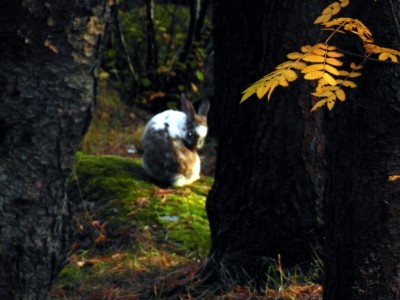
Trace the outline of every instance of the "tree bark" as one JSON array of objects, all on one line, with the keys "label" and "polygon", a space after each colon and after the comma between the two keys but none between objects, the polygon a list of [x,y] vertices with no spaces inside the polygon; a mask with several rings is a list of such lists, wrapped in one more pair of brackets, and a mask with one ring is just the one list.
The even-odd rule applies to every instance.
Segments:
[{"label": "tree bark", "polygon": [[318,252],[323,228],[322,215],[322,198],[324,190],[324,137],[321,126],[322,116],[320,112],[310,114],[309,89],[307,84],[295,84],[284,90],[278,88],[270,102],[251,99],[239,105],[240,95],[243,90],[285,60],[285,54],[298,50],[300,46],[316,40],[318,29],[312,29],[313,16],[317,17],[325,4],[320,1],[239,1],[219,0],[213,2],[213,13],[215,60],[215,101],[211,107],[210,118],[211,126],[218,134],[218,160],[216,168],[215,182],[207,200],[207,210],[210,223],[212,243],[210,258],[204,270],[214,269],[218,273],[224,272],[239,280],[262,280],[266,257],[276,258],[281,254],[283,265],[287,266],[310,260],[314,251]]},{"label": "tree bark", "polygon": [[97,42],[103,30],[104,19],[107,14],[106,2],[99,0],[44,1],[28,0],[19,1],[7,0],[0,3],[0,13],[2,24],[0,35],[0,224],[0,299],[44,299],[53,279],[65,260],[70,241],[70,218],[75,205],[66,198],[66,186],[74,155],[89,122],[95,91],[93,71],[97,55]]},{"label": "tree bark", "polygon": [[[328,183],[326,193],[328,231],[327,236],[327,246],[326,277],[324,287],[324,299],[400,299],[400,283],[399,279],[400,265],[400,241],[399,237],[400,219],[400,181],[388,182],[388,176],[400,173],[400,74],[398,65],[383,63],[368,62],[358,83],[357,93],[339,105],[330,113],[327,121],[328,129]],[[399,20],[400,14],[399,2],[391,1],[394,9],[389,2],[356,0],[352,0],[349,7],[352,17],[360,19],[375,34],[375,43],[382,46],[400,49],[400,38],[394,16]]]}]

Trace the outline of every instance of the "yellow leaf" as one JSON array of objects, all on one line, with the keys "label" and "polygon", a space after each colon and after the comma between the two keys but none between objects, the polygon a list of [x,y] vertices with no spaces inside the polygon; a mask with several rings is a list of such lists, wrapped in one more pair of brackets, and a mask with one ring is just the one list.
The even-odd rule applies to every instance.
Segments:
[{"label": "yellow leaf", "polygon": [[326,59],[326,63],[327,63],[334,66],[342,66],[343,64],[343,62],[335,58],[332,58],[330,57]]},{"label": "yellow leaf", "polygon": [[322,12],[323,15],[328,14],[330,14],[332,9],[331,10],[331,5],[328,5]]},{"label": "yellow leaf", "polygon": [[261,87],[256,90],[256,94],[258,98],[259,99],[260,99],[265,95],[268,90],[269,89],[265,86],[263,86]]},{"label": "yellow leaf", "polygon": [[324,90],[331,91],[335,91],[339,89],[339,86],[335,85],[337,86],[326,86],[325,85]]},{"label": "yellow leaf", "polygon": [[296,61],[298,62],[293,62],[293,64],[291,66],[292,68],[300,70],[304,69],[304,68],[308,65],[300,61]]},{"label": "yellow leaf", "polygon": [[340,2],[335,2],[331,4],[331,9],[332,7],[331,13],[332,15],[336,15],[341,9],[341,7],[339,3]]},{"label": "yellow leaf", "polygon": [[335,91],[335,93],[337,97],[340,101],[344,101],[346,100],[346,96],[345,92],[341,89],[339,89]]},{"label": "yellow leaf", "polygon": [[310,72],[306,74],[305,73],[304,79],[311,80],[313,80],[317,79],[322,78],[325,73],[322,71],[313,71],[315,72]]},{"label": "yellow leaf", "polygon": [[342,8],[347,7],[349,4],[349,0],[340,0],[341,3],[340,4]]},{"label": "yellow leaf", "polygon": [[340,70],[339,72],[339,76],[348,76],[349,74],[349,72],[345,70]]},{"label": "yellow leaf", "polygon": [[330,13],[326,13],[328,14],[324,14],[318,17],[314,22],[314,24],[321,24],[321,23],[323,24],[330,20],[330,19],[332,16],[332,14]]},{"label": "yellow leaf", "polygon": [[307,73],[316,71],[323,70],[325,66],[324,64],[312,64],[304,68],[301,72],[302,73]]},{"label": "yellow leaf", "polygon": [[335,101],[333,100],[329,100],[331,101],[327,101],[327,106],[330,111],[332,110],[335,104]]},{"label": "yellow leaf", "polygon": [[273,91],[278,85],[278,82],[276,81],[272,81],[274,82],[271,82],[269,91],[267,97],[268,101],[269,101]]},{"label": "yellow leaf", "polygon": [[324,62],[325,60],[326,59],[322,56],[310,54],[306,55],[301,59],[304,61],[316,63]]},{"label": "yellow leaf", "polygon": [[328,57],[332,57],[336,58],[344,56],[344,55],[343,53],[330,51],[331,52],[328,52],[326,53]]},{"label": "yellow leaf", "polygon": [[322,49],[318,48],[316,48],[312,50],[312,54],[313,53],[317,55],[324,56],[326,53],[326,51]]},{"label": "yellow leaf", "polygon": [[400,175],[391,175],[390,177],[389,175],[388,181],[395,181],[400,179]]},{"label": "yellow leaf", "polygon": [[288,58],[293,60],[296,59],[300,58],[304,55],[302,54],[297,52],[293,52],[288,54],[287,55]]},{"label": "yellow leaf", "polygon": [[339,71],[334,67],[329,65],[325,65],[324,68],[326,71],[334,75],[339,76]]},{"label": "yellow leaf", "polygon": [[379,60],[384,61],[388,59],[389,55],[389,53],[383,52],[378,56],[378,58]]},{"label": "yellow leaf", "polygon": [[288,69],[290,70],[285,70],[283,73],[283,75],[289,82],[292,81],[296,80],[298,77],[297,73],[295,71]]},{"label": "yellow leaf", "polygon": [[303,46],[301,47],[301,51],[304,53],[308,53],[312,50],[312,46],[308,45]]},{"label": "yellow leaf", "polygon": [[353,62],[351,62],[350,67],[350,68],[354,70],[358,70],[363,68],[363,65],[361,64],[358,65]]},{"label": "yellow leaf", "polygon": [[352,72],[347,76],[351,78],[362,76],[360,75],[363,75],[359,72]]},{"label": "yellow leaf", "polygon": [[314,45],[314,47],[323,49],[324,50],[328,50],[328,48],[333,47],[336,49],[334,46],[330,46],[326,44],[322,43],[318,43]]},{"label": "yellow leaf", "polygon": [[323,78],[322,78],[318,80],[318,84],[316,88],[316,92],[323,92],[325,89],[327,84],[328,84],[326,80]]},{"label": "yellow leaf", "polygon": [[328,73],[324,73],[323,76],[323,77],[328,83],[329,84],[333,86],[335,86],[337,84],[335,79],[329,74]]},{"label": "yellow leaf", "polygon": [[314,104],[314,105],[311,110],[312,113],[314,111],[326,104],[327,100],[326,99],[322,99],[324,100],[321,100]]},{"label": "yellow leaf", "polygon": [[356,88],[357,86],[357,84],[351,81],[347,80],[346,80],[342,82],[342,85],[346,87],[352,88]]},{"label": "yellow leaf", "polygon": [[278,70],[279,69],[289,68],[296,62],[291,61],[287,61],[285,62],[284,62],[280,64],[276,67],[274,68]]},{"label": "yellow leaf", "polygon": [[390,58],[392,62],[398,62],[398,60],[396,56],[392,54],[389,54],[389,58]]},{"label": "yellow leaf", "polygon": [[284,86],[282,87],[287,87],[289,84],[286,78],[282,76],[279,78],[279,85]]},{"label": "yellow leaf", "polygon": [[333,92],[331,91],[326,90],[321,92],[315,92],[311,94],[317,97],[327,97],[331,96]]},{"label": "yellow leaf", "polygon": [[249,98],[249,97],[255,93],[255,90],[253,89],[250,90],[248,89],[244,91],[243,94],[242,99],[241,97],[240,103],[241,103]]}]

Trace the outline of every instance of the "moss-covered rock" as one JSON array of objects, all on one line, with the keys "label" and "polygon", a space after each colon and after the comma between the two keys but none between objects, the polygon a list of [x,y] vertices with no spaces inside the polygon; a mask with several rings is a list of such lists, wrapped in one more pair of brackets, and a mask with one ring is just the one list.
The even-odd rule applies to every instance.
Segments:
[{"label": "moss-covered rock", "polygon": [[71,181],[70,193],[71,197],[87,203],[92,203],[93,209],[102,223],[107,228],[108,236],[115,238],[115,234],[126,228],[132,228],[136,231],[149,231],[155,241],[159,243],[171,243],[178,251],[190,256],[201,257],[207,254],[210,243],[208,222],[205,210],[205,200],[212,183],[212,178],[203,178],[191,186],[180,188],[161,188],[151,182],[142,170],[140,159],[134,159],[114,156],[87,155],[79,152],[76,156],[76,163],[73,177]]}]

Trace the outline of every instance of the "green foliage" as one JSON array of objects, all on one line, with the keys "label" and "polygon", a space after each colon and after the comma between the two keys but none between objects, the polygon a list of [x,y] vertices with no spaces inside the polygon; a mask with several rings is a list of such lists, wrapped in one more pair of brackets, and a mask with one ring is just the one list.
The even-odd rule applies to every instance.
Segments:
[{"label": "green foliage", "polygon": [[[118,10],[117,18],[119,30],[112,32],[111,42],[104,52],[104,70],[109,73],[114,86],[120,91],[129,94],[144,104],[158,97],[165,97],[165,95],[177,95],[181,92],[194,93],[194,99],[200,98],[198,86],[204,79],[203,66],[207,53],[206,48],[211,32],[211,23],[209,18],[205,18],[202,34],[198,39],[194,39],[189,54],[186,59],[180,59],[180,54],[188,36],[188,29],[190,16],[188,6],[172,4],[155,4],[153,12],[153,22],[154,36],[150,33],[147,13],[145,5],[141,5],[129,11]],[[150,55],[156,55],[151,59],[149,52],[149,46],[154,52]]]}]

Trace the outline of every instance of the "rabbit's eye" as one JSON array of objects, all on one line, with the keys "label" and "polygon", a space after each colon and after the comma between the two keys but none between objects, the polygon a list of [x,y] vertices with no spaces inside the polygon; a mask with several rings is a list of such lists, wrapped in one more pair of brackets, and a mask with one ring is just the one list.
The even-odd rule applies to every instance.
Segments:
[{"label": "rabbit's eye", "polygon": [[189,131],[188,131],[187,135],[188,133],[188,137],[192,137],[193,135],[193,131],[191,130]]}]

